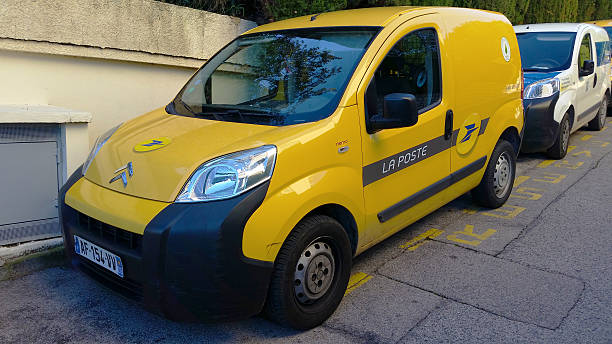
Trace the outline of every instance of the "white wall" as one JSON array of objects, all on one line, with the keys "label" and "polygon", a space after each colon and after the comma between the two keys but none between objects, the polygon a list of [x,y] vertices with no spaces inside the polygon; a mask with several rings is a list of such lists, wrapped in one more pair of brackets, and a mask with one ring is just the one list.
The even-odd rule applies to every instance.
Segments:
[{"label": "white wall", "polygon": [[90,143],[105,131],[119,123],[167,104],[178,92],[195,70],[191,68],[111,60],[86,58],[0,50],[0,104],[48,104],[93,113],[89,131]]}]

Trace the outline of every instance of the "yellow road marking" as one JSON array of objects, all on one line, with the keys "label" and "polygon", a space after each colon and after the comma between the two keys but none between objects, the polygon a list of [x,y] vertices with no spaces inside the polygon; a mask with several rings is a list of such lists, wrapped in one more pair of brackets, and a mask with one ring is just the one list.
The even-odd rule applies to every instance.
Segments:
[{"label": "yellow road marking", "polygon": [[497,209],[492,210],[487,212],[483,212],[479,214],[493,217],[505,219],[513,219],[527,208],[522,207],[505,204],[505,205]]},{"label": "yellow road marking", "polygon": [[514,187],[518,187],[519,186],[531,178],[528,176],[517,176],[515,179],[514,183]]},{"label": "yellow road marking", "polygon": [[358,272],[350,276],[347,288],[344,295],[346,296],[347,295],[355,289],[369,281],[373,276],[367,274],[362,272]]},{"label": "yellow road marking", "polygon": [[573,169],[577,169],[583,165],[585,163],[583,162],[577,162],[573,164],[570,164],[570,162],[565,160],[563,160],[556,164],[555,166],[564,168]]},{"label": "yellow road marking", "polygon": [[[463,231],[457,231],[453,234],[447,236],[447,239],[452,241],[469,245],[473,246],[477,246],[496,232],[496,230],[492,229],[487,229],[483,234],[478,234],[473,232],[474,226],[472,225],[466,225]],[[457,235],[463,235],[476,238],[478,240],[468,240],[462,239],[457,237]]]},{"label": "yellow road marking", "polygon": [[586,156],[590,158],[592,157],[592,154],[590,150],[585,150],[583,151],[577,152],[572,155],[575,156],[579,156],[584,154]]},{"label": "yellow road marking", "polygon": [[568,148],[567,153],[569,153],[573,151],[573,150],[577,147],[573,145],[569,145]]},{"label": "yellow road marking", "polygon": [[438,236],[444,232],[444,231],[437,229],[432,228],[419,235],[400,246],[400,248],[408,248],[408,250],[412,251],[422,245],[424,241],[428,238],[432,239]]},{"label": "yellow road marking", "polygon": [[582,142],[583,141],[587,141],[593,137],[592,135],[585,135],[581,137]]},{"label": "yellow road marking", "polygon": [[541,168],[546,168],[553,164],[556,160],[546,160],[544,161],[543,161],[536,167]]},{"label": "yellow road marking", "polygon": [[567,175],[552,173],[546,173],[547,175],[537,178],[533,178],[533,181],[538,182],[551,183],[555,184],[560,182],[567,177]]},{"label": "yellow road marking", "polygon": [[601,144],[600,147],[605,147],[609,145],[609,142],[603,141],[595,140],[592,142],[596,143],[600,143]]},{"label": "yellow road marking", "polygon": [[513,192],[510,197],[529,200],[537,200],[541,198],[543,194],[537,193],[532,191],[542,192],[543,190],[542,189],[526,187],[520,187],[513,191]]}]

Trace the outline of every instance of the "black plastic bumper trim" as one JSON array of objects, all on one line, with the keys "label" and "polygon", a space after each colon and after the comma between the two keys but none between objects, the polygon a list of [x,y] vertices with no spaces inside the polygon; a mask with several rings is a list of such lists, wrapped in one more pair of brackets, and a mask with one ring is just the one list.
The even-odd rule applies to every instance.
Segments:
[{"label": "black plastic bumper trim", "polygon": [[442,179],[424,189],[401,201],[380,212],[377,216],[380,222],[383,223],[429,198],[435,195],[456,183],[478,171],[485,165],[487,157],[485,156]]}]

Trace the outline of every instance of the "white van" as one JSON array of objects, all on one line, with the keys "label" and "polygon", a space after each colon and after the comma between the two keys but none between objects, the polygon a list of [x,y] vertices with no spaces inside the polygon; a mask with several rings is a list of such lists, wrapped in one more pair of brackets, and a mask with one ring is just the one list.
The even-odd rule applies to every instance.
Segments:
[{"label": "white van", "polygon": [[590,24],[564,24],[535,24],[515,26],[521,56],[524,75],[524,109],[526,124],[522,148],[522,152],[546,152],[550,158],[561,159],[566,155],[571,133],[586,125],[593,130],[601,130],[605,123],[608,97],[610,93],[610,47],[608,35],[604,29]]}]

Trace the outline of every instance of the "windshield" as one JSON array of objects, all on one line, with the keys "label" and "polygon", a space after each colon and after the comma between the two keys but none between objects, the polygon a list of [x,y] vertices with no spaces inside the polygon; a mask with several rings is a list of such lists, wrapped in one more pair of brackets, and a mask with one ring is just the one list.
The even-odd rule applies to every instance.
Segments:
[{"label": "windshield", "polygon": [[523,70],[527,72],[532,71],[539,71],[543,72],[564,70],[570,67],[576,33],[568,32],[531,32],[529,33],[519,33],[517,36],[521,57]]},{"label": "windshield", "polygon": [[204,65],[185,86],[168,108],[170,113],[207,118],[218,120],[281,126],[316,121],[328,116],[335,110],[353,71],[379,28],[318,28],[268,32],[242,36],[233,41]]},{"label": "windshield", "polygon": [[612,27],[604,27],[604,28],[606,31],[611,41],[612,41]]}]

